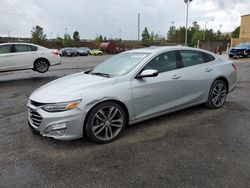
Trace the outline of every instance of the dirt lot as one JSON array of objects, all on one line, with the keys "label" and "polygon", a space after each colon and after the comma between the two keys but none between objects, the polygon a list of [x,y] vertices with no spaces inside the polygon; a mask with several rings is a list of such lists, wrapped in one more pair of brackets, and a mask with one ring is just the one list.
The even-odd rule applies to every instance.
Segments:
[{"label": "dirt lot", "polygon": [[85,139],[65,142],[51,139],[32,134],[28,127],[26,106],[28,98],[33,90],[54,79],[90,68],[110,56],[88,57],[64,58],[61,66],[52,67],[48,73],[40,74],[30,70],[24,71],[4,73],[0,74],[0,104],[1,108],[0,115],[0,187],[103,187],[238,187],[250,187],[250,81],[250,59],[237,60],[238,70],[238,85],[234,92],[229,95],[224,108],[216,110],[211,110],[201,106],[191,108],[128,127],[120,139],[112,143],[104,145],[98,145]]}]

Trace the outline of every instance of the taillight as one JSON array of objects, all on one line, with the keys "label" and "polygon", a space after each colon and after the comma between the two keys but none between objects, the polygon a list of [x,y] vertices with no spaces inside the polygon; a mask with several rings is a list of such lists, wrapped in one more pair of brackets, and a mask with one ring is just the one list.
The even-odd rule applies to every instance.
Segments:
[{"label": "taillight", "polygon": [[55,50],[51,52],[55,55],[59,55],[59,51],[57,50]]},{"label": "taillight", "polygon": [[235,64],[233,62],[232,65],[235,70],[237,70],[237,68]]}]

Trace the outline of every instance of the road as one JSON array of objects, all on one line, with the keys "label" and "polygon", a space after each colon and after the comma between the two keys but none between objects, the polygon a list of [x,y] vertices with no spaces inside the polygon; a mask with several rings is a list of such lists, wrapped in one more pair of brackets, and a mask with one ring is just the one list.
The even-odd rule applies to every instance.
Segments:
[{"label": "road", "polygon": [[60,77],[85,70],[96,65],[110,56],[88,57],[64,58],[61,66],[52,67],[48,73],[40,74],[31,70],[5,73],[0,74],[0,128],[0,187],[92,187],[158,187],[250,187],[250,74],[250,60],[237,60],[238,72],[238,85],[234,92],[230,94],[224,107],[217,110],[211,110],[201,105],[157,118],[128,127],[119,140],[105,145],[98,145],[84,138],[72,141],[58,141],[32,134],[28,127],[26,106],[29,95],[37,88],[46,83]]}]

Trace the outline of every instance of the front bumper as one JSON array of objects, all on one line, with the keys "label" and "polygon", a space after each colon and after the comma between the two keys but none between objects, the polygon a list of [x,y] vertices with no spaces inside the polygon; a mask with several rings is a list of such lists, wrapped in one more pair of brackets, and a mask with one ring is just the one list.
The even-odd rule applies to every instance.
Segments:
[{"label": "front bumper", "polygon": [[83,129],[84,121],[86,114],[84,111],[76,107],[76,108],[68,111],[51,113],[47,112],[40,107],[35,106],[31,104],[28,104],[28,120],[30,127],[43,136],[47,137],[51,137],[55,139],[62,140],[70,140],[80,138],[83,136]]}]

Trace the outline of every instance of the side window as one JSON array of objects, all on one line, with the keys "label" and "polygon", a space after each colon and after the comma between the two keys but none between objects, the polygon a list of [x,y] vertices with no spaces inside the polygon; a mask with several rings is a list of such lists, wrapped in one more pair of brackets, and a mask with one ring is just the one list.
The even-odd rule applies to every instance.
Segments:
[{"label": "side window", "polygon": [[37,51],[38,49],[38,47],[34,46],[29,46],[31,47],[31,51]]},{"label": "side window", "polygon": [[159,55],[150,61],[143,69],[144,70],[149,69],[153,69],[158,70],[159,73],[168,71],[173,70],[177,68],[176,65],[176,59],[175,52],[173,51],[169,51],[171,52],[166,52],[162,54]]},{"label": "side window", "polygon": [[4,46],[0,46],[0,54],[9,53],[11,53],[11,45],[2,45]]},{"label": "side window", "polygon": [[182,60],[184,68],[185,67],[192,66],[204,63],[205,62],[203,56],[203,54],[201,52],[189,50],[181,50],[180,53]]},{"label": "side window", "polygon": [[18,45],[14,45],[15,47],[15,52],[28,52],[32,51],[32,46],[28,45],[16,44]]},{"label": "side window", "polygon": [[205,62],[210,62],[215,60],[215,57],[209,54],[205,53],[203,53],[203,57]]}]

